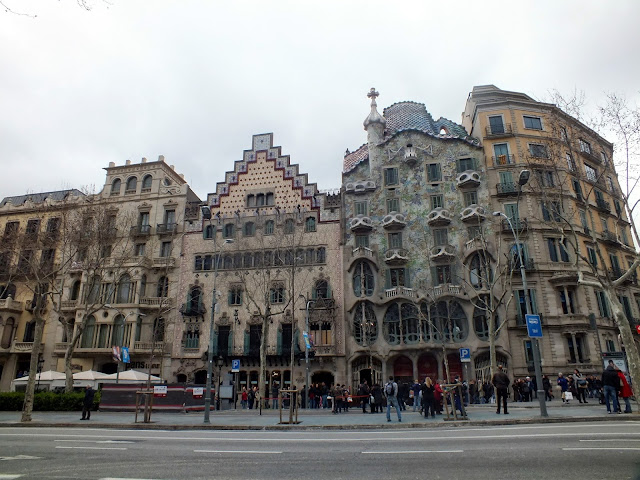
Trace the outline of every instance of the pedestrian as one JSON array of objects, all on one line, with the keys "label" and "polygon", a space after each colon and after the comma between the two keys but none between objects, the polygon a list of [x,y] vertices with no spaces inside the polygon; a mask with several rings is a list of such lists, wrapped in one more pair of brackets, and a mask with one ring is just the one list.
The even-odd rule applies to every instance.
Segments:
[{"label": "pedestrian", "polygon": [[547,375],[543,375],[542,382],[543,387],[545,394],[545,401],[550,401],[553,399],[551,383]]},{"label": "pedestrian", "polygon": [[443,396],[443,391],[441,385],[441,380],[439,380],[435,383],[434,388],[434,394],[436,413],[438,414],[442,414],[443,402],[442,404]]},{"label": "pedestrian", "polygon": [[565,404],[569,404],[570,397],[567,393],[569,389],[569,384],[568,380],[564,377],[562,372],[559,372],[558,376],[557,383],[560,387],[561,391],[561,397],[564,405]]},{"label": "pedestrian", "polygon": [[373,402],[371,406],[371,413],[382,413],[383,394],[381,386],[376,382],[371,389],[371,393],[373,398]]},{"label": "pedestrian", "polygon": [[366,408],[369,403],[370,397],[370,390],[368,386],[366,379],[359,387],[357,394],[361,401],[362,409],[363,413],[366,413]]},{"label": "pedestrian", "polygon": [[246,409],[247,408],[248,398],[248,394],[246,386],[243,386],[241,394],[241,405],[242,409]]},{"label": "pedestrian", "polygon": [[578,369],[574,369],[574,378],[576,385],[576,391],[578,399],[580,403],[588,403],[586,397],[588,386],[588,382],[586,378],[582,376]]},{"label": "pedestrian", "polygon": [[275,380],[272,384],[271,390],[272,404],[272,408],[274,409],[278,409],[278,401],[279,387],[276,381]]},{"label": "pedestrian", "polygon": [[93,406],[94,396],[95,396],[95,392],[90,384],[86,388],[84,397],[83,402],[82,416],[81,420],[90,420],[91,410]]},{"label": "pedestrian", "polygon": [[398,419],[398,422],[402,422],[401,417],[400,409],[398,401],[398,384],[394,381],[394,377],[390,375],[389,380],[384,387],[384,394],[387,400],[387,421],[391,423],[391,418],[390,414],[392,405],[396,410],[397,415]]},{"label": "pedestrian", "polygon": [[432,418],[435,418],[435,387],[430,377],[426,377],[425,381],[422,385],[422,401],[423,405],[422,409],[424,412],[424,417],[427,418],[429,417],[429,412],[431,412]]},{"label": "pedestrian", "polygon": [[247,393],[248,408],[251,409],[255,408],[254,407],[255,397],[255,392],[254,388],[250,388]]},{"label": "pedestrian", "polygon": [[415,380],[411,388],[411,389],[413,396],[413,412],[417,411],[418,406],[421,406],[420,403],[421,386],[417,378]]},{"label": "pedestrian", "polygon": [[[609,359],[607,368],[604,371],[602,375],[602,381],[604,392],[604,398],[608,414],[616,413],[619,411],[619,407],[617,393],[620,388],[620,379],[615,369],[613,361]],[[611,408],[611,399],[613,402],[613,408]]]},{"label": "pedestrian", "polygon": [[[616,370],[621,383],[621,386],[619,392],[619,397],[623,398],[625,402],[625,409],[624,413],[632,413],[630,398],[634,394],[630,386],[624,373],[618,368]],[[619,411],[621,407],[619,404]]]},{"label": "pedestrian", "polygon": [[507,400],[510,381],[509,377],[504,373],[502,365],[498,365],[498,371],[493,375],[492,382],[496,390],[497,400],[496,398],[497,409],[496,414],[500,414],[500,410],[501,400],[502,402],[504,414],[508,414],[507,407]]},{"label": "pedestrian", "polygon": [[475,379],[471,379],[469,382],[469,386],[470,404],[479,404],[478,389],[478,384]]}]

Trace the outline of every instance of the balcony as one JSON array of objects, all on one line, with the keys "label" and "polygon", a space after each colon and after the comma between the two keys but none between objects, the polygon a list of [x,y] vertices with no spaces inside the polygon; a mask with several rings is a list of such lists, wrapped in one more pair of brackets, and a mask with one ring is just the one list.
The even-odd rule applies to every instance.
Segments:
[{"label": "balcony", "polygon": [[517,195],[519,192],[519,187],[517,183],[513,182],[506,182],[504,183],[500,183],[496,184],[497,194],[499,196],[508,196]]},{"label": "balcony", "polygon": [[613,232],[612,232],[605,230],[600,233],[600,237],[603,242],[614,245],[618,245],[621,243],[617,235]]},{"label": "balcony", "polygon": [[610,203],[601,198],[596,198],[596,208],[604,212],[609,213],[611,212],[611,208]]},{"label": "balcony", "polygon": [[152,268],[158,269],[163,268],[171,268],[175,267],[175,263],[176,261],[175,257],[155,257],[157,258],[153,258],[153,261]]},{"label": "balcony", "polygon": [[23,310],[23,303],[15,300],[10,297],[0,300],[0,311],[4,311],[14,313],[21,313]]},{"label": "balcony", "polygon": [[145,352],[151,352],[152,350],[155,352],[163,352],[165,349],[165,342],[159,341],[154,342],[150,342],[134,341],[134,349],[136,353]]},{"label": "balcony", "polygon": [[47,245],[52,245],[56,243],[59,239],[60,235],[60,231],[58,230],[55,230],[51,231],[47,231],[40,234],[40,240],[42,244]]},{"label": "balcony", "polygon": [[352,250],[352,257],[353,259],[362,258],[366,258],[373,259],[374,257],[374,251],[370,248],[360,246],[362,247],[357,247]]},{"label": "balcony", "polygon": [[169,308],[173,306],[174,302],[174,298],[168,297],[142,297],[139,302],[140,308],[153,309],[158,309]]},{"label": "balcony", "polygon": [[[535,270],[535,264],[534,260],[530,258],[527,258],[523,260],[524,266],[525,271],[531,271]],[[509,261],[509,269],[513,271],[521,270],[520,269],[520,264],[521,266],[519,259],[514,259]]]},{"label": "balcony", "polygon": [[398,296],[403,296],[412,298],[414,297],[414,293],[413,289],[403,286],[397,286],[390,289],[385,289],[385,294],[386,298],[394,298]]},{"label": "balcony", "polygon": [[58,342],[54,344],[54,352],[59,354],[64,353],[67,351],[69,344],[68,342]]},{"label": "balcony", "polygon": [[492,162],[494,166],[502,166],[511,165],[515,164],[515,155],[511,154],[503,154],[505,155],[492,156]]},{"label": "balcony", "polygon": [[481,181],[480,175],[478,171],[474,170],[467,170],[458,174],[456,178],[457,188],[475,188],[479,186]]},{"label": "balcony", "polygon": [[177,223],[166,223],[162,224],[157,224],[156,231],[157,235],[171,235],[177,233],[178,227],[177,229],[178,225]]},{"label": "balcony", "polygon": [[79,301],[77,299],[75,300],[65,300],[61,301],[61,310],[64,311],[72,311],[76,309],[77,309]]},{"label": "balcony", "polygon": [[452,245],[438,245],[440,246],[435,246],[430,249],[430,257],[432,261],[439,262],[448,262],[456,257],[456,248]]},{"label": "balcony", "polygon": [[34,342],[14,342],[13,345],[13,349],[11,349],[15,352],[31,352],[33,348]]},{"label": "balcony", "polygon": [[486,138],[497,138],[511,136],[513,135],[512,128],[511,124],[507,123],[508,124],[496,125],[490,125],[486,127]]},{"label": "balcony", "polygon": [[345,193],[361,194],[366,192],[375,190],[376,186],[375,182],[369,180],[365,180],[367,181],[362,181],[350,182],[345,185]]},{"label": "balcony", "polygon": [[447,284],[443,284],[433,287],[433,293],[436,298],[443,296],[455,295],[459,295],[461,291],[461,287],[459,285]]},{"label": "balcony", "polygon": [[371,231],[373,228],[373,223],[370,217],[361,215],[359,215],[349,220],[349,229],[353,232],[362,232]]},{"label": "balcony", "polygon": [[405,216],[402,214],[397,212],[393,212],[383,217],[382,222],[382,227],[388,230],[399,229],[404,228],[407,224]]},{"label": "balcony", "polygon": [[149,225],[139,225],[131,227],[130,231],[130,235],[133,237],[148,237],[151,233],[151,226]]},{"label": "balcony", "polygon": [[331,345],[325,345],[321,346],[317,345],[315,347],[315,351],[316,357],[319,356],[332,356],[336,354],[336,351],[335,346]]},{"label": "balcony", "polygon": [[182,304],[179,310],[182,316],[193,317],[203,316],[206,312],[206,308],[202,305]]},{"label": "balcony", "polygon": [[511,220],[511,225],[508,221],[505,219],[501,221],[501,226],[502,232],[508,233],[512,232],[511,226],[512,225],[514,230],[519,233],[525,232],[528,228],[528,224],[527,219],[519,219]]},{"label": "balcony", "polygon": [[461,221],[466,222],[478,223],[484,221],[486,218],[486,212],[484,208],[476,204],[472,204],[463,210],[460,215]]},{"label": "balcony", "polygon": [[593,162],[600,164],[602,163],[602,159],[591,150],[590,151],[584,150],[581,147],[579,150],[580,155],[581,155],[585,158]]},{"label": "balcony", "polygon": [[384,256],[384,261],[389,265],[396,265],[405,264],[408,260],[409,253],[406,249],[400,248],[390,248],[385,251]]},{"label": "balcony", "polygon": [[447,225],[451,223],[451,215],[449,211],[441,207],[440,207],[433,210],[428,214],[427,219],[427,223],[431,226],[442,226]]},{"label": "balcony", "polygon": [[[612,269],[608,269],[608,274],[611,280],[616,280],[623,276],[627,272],[619,268],[614,268]],[[631,273],[625,280],[625,282],[633,285],[637,285],[637,274]]]}]

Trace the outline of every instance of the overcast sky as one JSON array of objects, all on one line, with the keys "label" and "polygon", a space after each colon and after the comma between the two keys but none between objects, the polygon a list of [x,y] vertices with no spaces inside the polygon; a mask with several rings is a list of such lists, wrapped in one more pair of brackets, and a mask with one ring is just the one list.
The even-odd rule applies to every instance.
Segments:
[{"label": "overcast sky", "polygon": [[93,9],[85,12],[74,0],[1,0],[9,9],[38,16],[33,18],[0,11],[0,156],[3,168],[0,178],[0,197],[92,185],[99,190],[105,181],[103,166],[165,155],[203,200],[251,144],[252,134],[274,132],[274,142],[322,189],[339,188],[344,149],[355,149],[367,140],[362,124],[370,109],[366,94],[371,86],[380,91],[379,109],[404,99],[424,103],[435,118],[443,116],[459,123],[466,99],[473,86],[492,83],[501,88],[520,91],[543,100],[552,88],[569,93],[577,88],[585,91],[591,107],[601,103],[605,91],[616,91],[639,104],[640,1],[391,1],[239,1],[87,0]]}]

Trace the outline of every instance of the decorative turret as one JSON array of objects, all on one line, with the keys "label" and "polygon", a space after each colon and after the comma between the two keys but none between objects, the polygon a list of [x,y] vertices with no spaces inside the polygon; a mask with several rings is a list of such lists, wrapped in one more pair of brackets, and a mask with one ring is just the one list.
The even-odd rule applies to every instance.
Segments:
[{"label": "decorative turret", "polygon": [[371,98],[371,111],[363,123],[364,127],[368,134],[368,143],[379,143],[383,139],[386,122],[385,118],[377,111],[376,97],[380,94],[372,87],[366,97]]}]

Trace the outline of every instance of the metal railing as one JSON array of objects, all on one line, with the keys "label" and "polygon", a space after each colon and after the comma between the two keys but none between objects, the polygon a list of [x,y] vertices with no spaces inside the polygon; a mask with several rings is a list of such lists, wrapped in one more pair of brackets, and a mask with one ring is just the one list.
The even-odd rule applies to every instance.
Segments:
[{"label": "metal railing", "polygon": [[514,182],[507,182],[505,183],[500,183],[496,184],[497,192],[498,195],[513,195],[518,193],[518,184]]},{"label": "metal railing", "polygon": [[494,166],[499,166],[515,164],[515,155],[511,154],[506,154],[502,155],[492,156],[492,161]]},{"label": "metal railing", "polygon": [[513,135],[512,129],[512,125],[509,123],[499,125],[490,125],[486,127],[486,137],[493,137],[508,136]]}]

